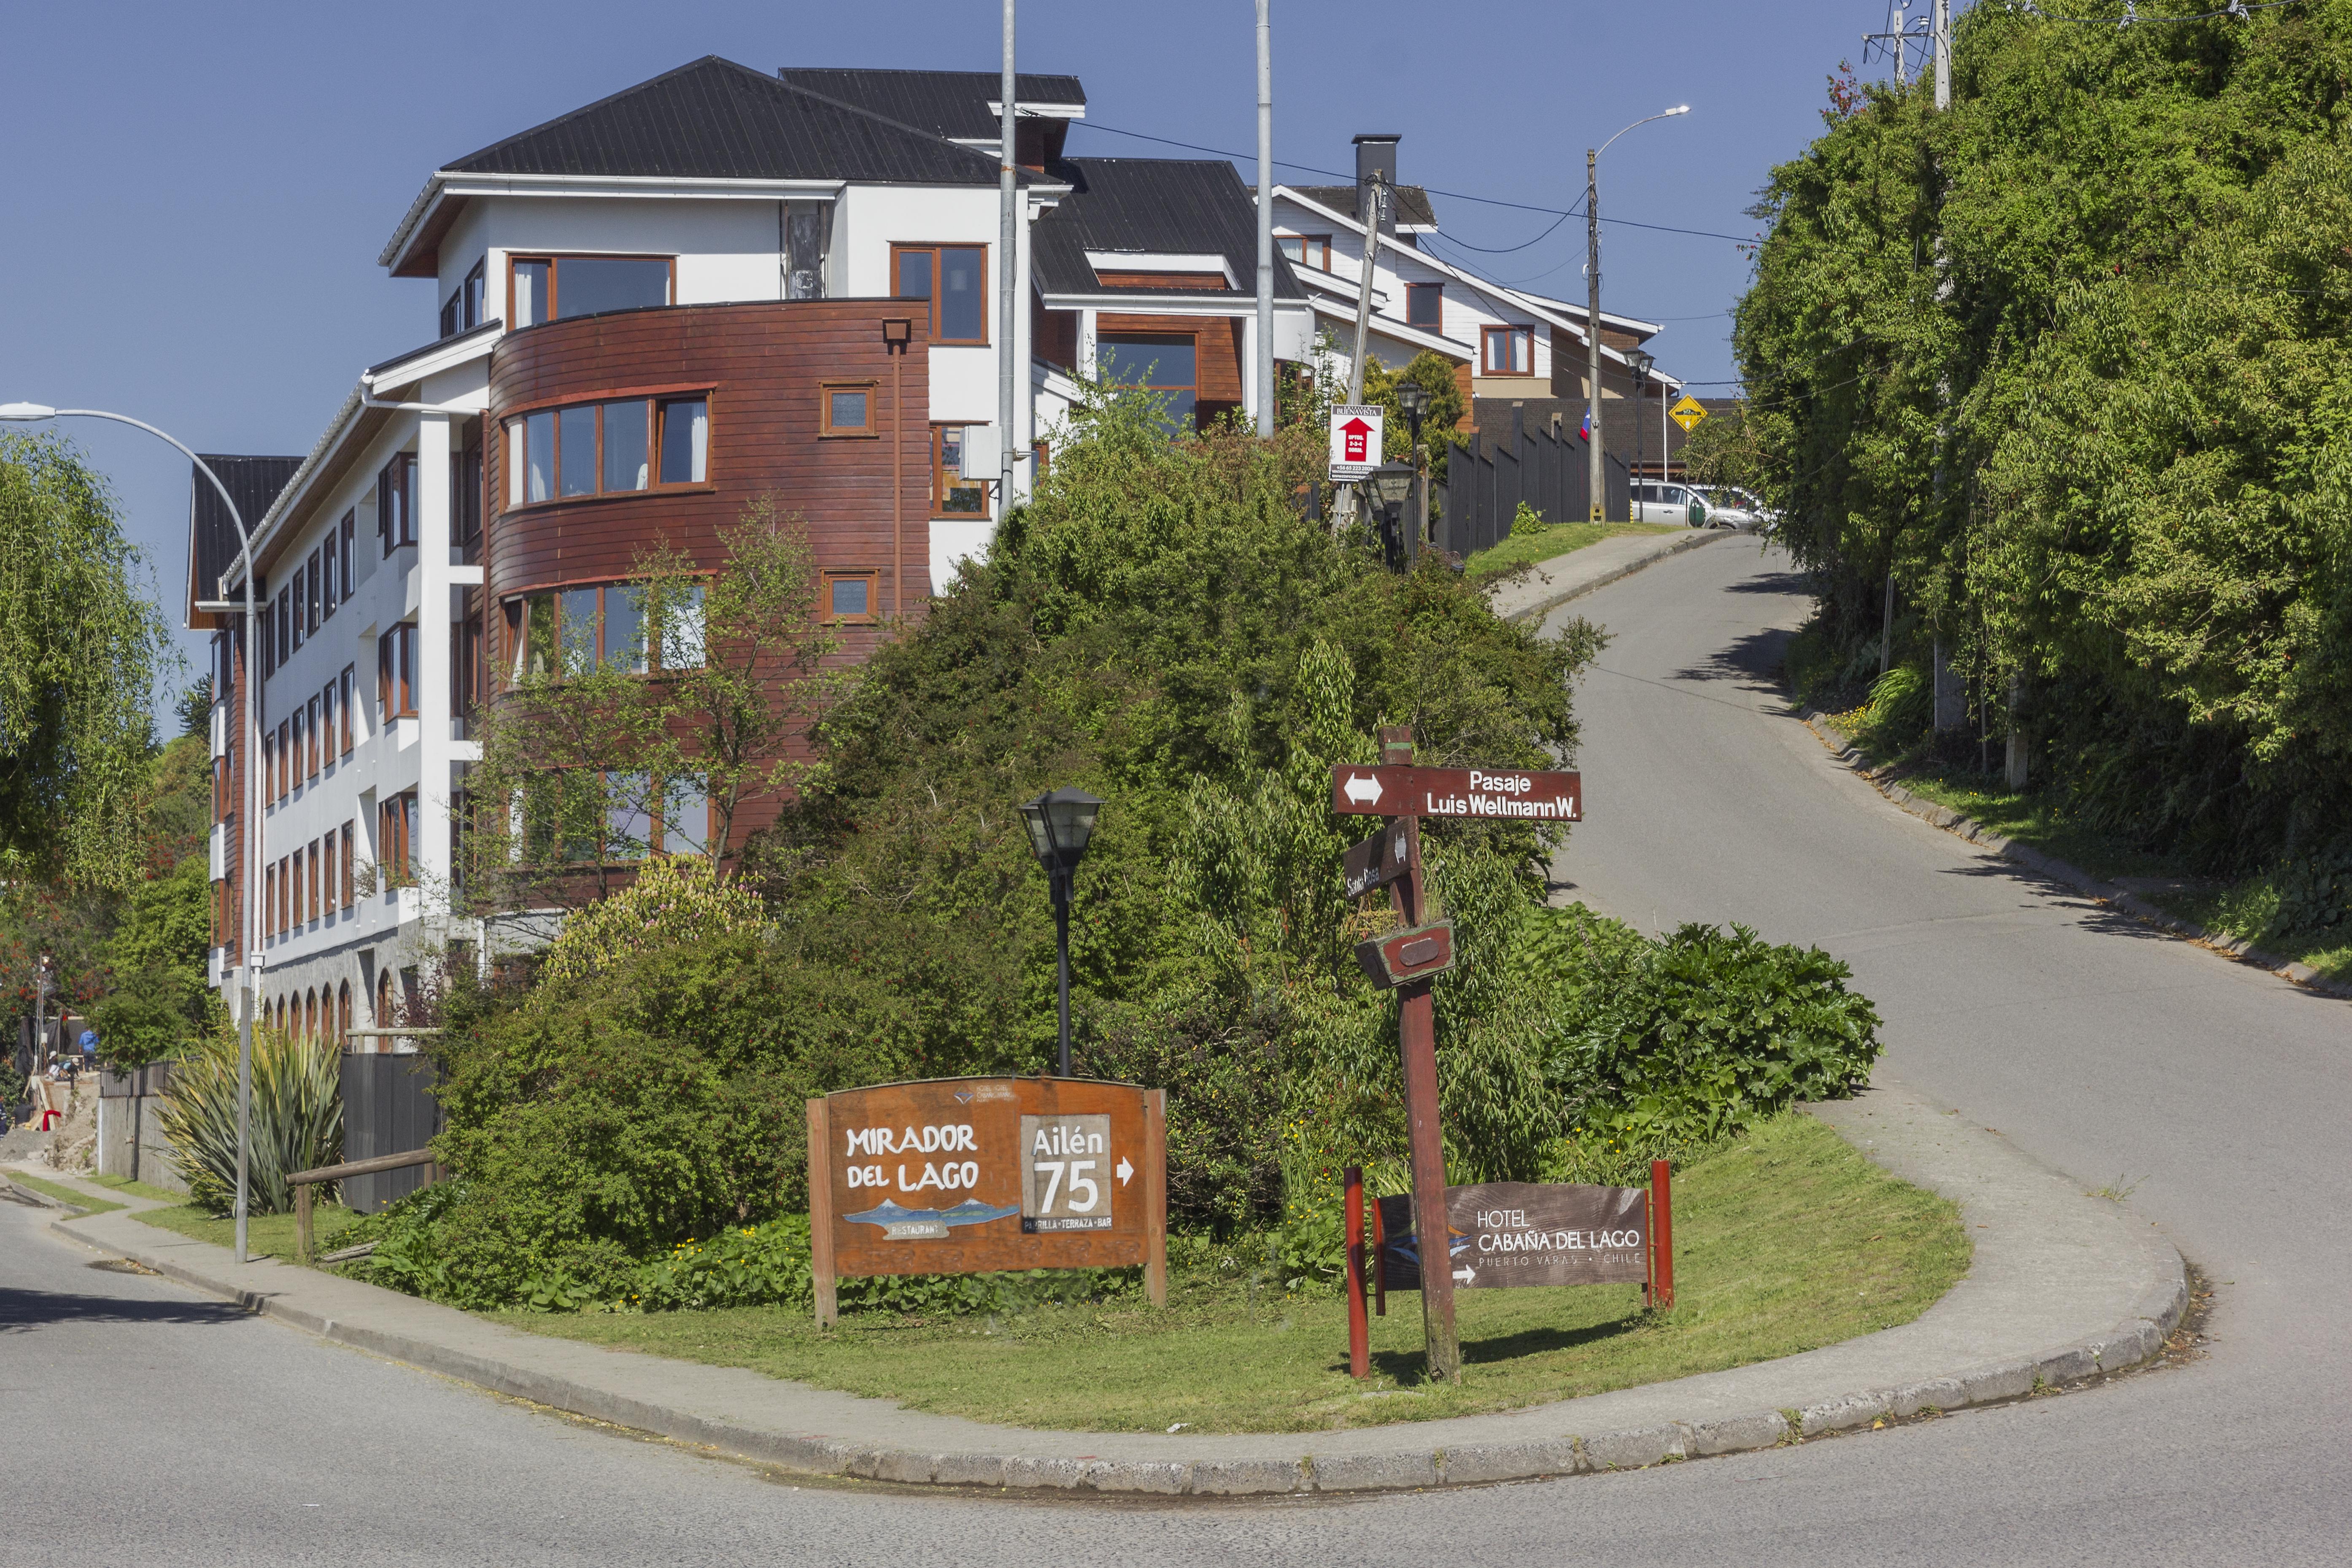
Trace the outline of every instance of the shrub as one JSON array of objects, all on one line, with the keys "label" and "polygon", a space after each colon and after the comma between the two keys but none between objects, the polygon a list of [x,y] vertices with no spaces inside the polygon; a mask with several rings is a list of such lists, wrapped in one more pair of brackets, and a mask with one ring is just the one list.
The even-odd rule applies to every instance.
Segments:
[{"label": "shrub", "polygon": [[551,982],[581,981],[604,972],[640,953],[761,928],[764,909],[753,894],[722,881],[704,858],[662,856],[646,860],[631,884],[572,913],[547,953],[542,973]]},{"label": "shrub", "polygon": [[[340,1053],[331,1045],[309,1042],[257,1026],[253,1033],[247,1173],[248,1213],[282,1214],[293,1206],[288,1174],[339,1162],[342,1145],[342,1106],[340,1095]],[[176,1066],[162,1122],[194,1204],[216,1213],[233,1212],[236,1187],[238,1042],[235,1031],[223,1030]]]},{"label": "shrub", "polygon": [[1546,531],[1549,525],[1532,504],[1523,500],[1517,504],[1509,531],[1512,536],[1538,535]]}]

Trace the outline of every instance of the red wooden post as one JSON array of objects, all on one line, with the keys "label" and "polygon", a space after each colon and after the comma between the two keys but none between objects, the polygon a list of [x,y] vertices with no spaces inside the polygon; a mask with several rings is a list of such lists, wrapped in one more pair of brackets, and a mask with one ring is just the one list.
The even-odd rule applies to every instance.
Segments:
[{"label": "red wooden post", "polygon": [[833,1228],[833,1194],[831,1178],[829,1106],[822,1097],[807,1100],[809,1191],[814,1318],[820,1326],[831,1325],[838,1320]]},{"label": "red wooden post", "polygon": [[1360,1167],[1348,1166],[1343,1174],[1345,1203],[1345,1254],[1350,1375],[1360,1379],[1369,1375],[1369,1327],[1366,1313],[1364,1269],[1365,1251],[1364,1197]]},{"label": "red wooden post", "polygon": [[[1438,1077],[1434,1055],[1432,980],[1410,981],[1399,989],[1400,1043],[1408,1124],[1416,1237],[1420,1258],[1427,1374],[1432,1382],[1460,1383],[1461,1377],[1454,1296]],[[1395,887],[1403,922],[1410,927],[1429,919],[1417,815],[1409,813],[1403,816],[1410,845],[1410,871]],[[1380,732],[1383,763],[1408,764],[1413,761],[1413,735],[1410,727],[1388,727]]]},{"label": "red wooden post", "polygon": [[1655,1160],[1652,1164],[1651,1223],[1652,1226],[1651,1248],[1654,1286],[1653,1304],[1662,1310],[1672,1310],[1675,1299],[1672,1215],[1671,1207],[1671,1167],[1666,1160]]}]

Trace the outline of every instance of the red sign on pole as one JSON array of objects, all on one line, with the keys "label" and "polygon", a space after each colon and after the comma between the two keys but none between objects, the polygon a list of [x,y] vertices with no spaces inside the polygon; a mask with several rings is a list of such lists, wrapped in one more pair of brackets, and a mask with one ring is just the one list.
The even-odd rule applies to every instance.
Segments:
[{"label": "red sign on pole", "polygon": [[1350,462],[1367,462],[1367,439],[1373,428],[1360,418],[1352,418],[1340,426],[1344,438],[1344,460]]},{"label": "red sign on pole", "polygon": [[1549,821],[1581,821],[1580,774],[1570,772],[1392,765],[1337,765],[1332,770],[1331,810],[1344,815],[1420,816]]}]

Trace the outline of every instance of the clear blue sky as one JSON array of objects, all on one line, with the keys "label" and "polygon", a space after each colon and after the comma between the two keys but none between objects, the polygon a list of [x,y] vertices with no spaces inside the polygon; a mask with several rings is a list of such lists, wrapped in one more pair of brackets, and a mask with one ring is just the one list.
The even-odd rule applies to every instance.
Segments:
[{"label": "clear blue sky", "polygon": [[[387,279],[373,258],[432,169],[464,153],[709,52],[746,63],[996,69],[1000,8],[990,0],[865,0],[849,5],[572,0],[551,5],[41,5],[5,0],[0,100],[7,193],[0,246],[0,398],[115,409],[164,426],[201,451],[305,453],[362,368],[434,335],[433,284]],[[1685,100],[1695,112],[1633,132],[1603,160],[1602,214],[1747,236],[1745,212],[1768,170],[1819,132],[1825,76],[1885,19],[1885,0],[1488,3],[1275,0],[1276,156],[1346,172],[1356,132],[1402,132],[1400,177],[1444,190],[1564,209],[1581,193],[1583,149],[1632,120]],[[1023,0],[1018,39],[1024,68],[1080,75],[1092,122],[1252,154],[1255,147],[1254,5],[1247,0],[1180,5]],[[1604,231],[1605,304],[1670,323],[1655,347],[1664,368],[1696,381],[1730,377],[1724,312],[1746,284],[1748,264],[1730,243],[1616,226]],[[79,420],[71,432],[110,476],[175,626],[185,546],[188,469],[171,449],[134,431]],[[1583,223],[1572,219],[1528,249],[1481,258],[1488,276],[1580,297]],[[1444,233],[1475,246],[1516,247],[1544,231],[1549,216],[1437,197]],[[1188,155],[1095,129],[1076,131],[1069,148],[1080,154]]]}]

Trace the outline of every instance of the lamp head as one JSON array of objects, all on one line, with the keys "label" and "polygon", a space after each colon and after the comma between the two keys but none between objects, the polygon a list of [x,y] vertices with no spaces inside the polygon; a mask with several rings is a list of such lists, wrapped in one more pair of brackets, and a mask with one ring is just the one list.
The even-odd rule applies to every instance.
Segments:
[{"label": "lamp head", "polygon": [[37,422],[54,418],[57,411],[51,406],[26,402],[0,404],[0,421],[16,422]]},{"label": "lamp head", "polygon": [[1684,115],[1691,112],[1689,104],[1683,104],[1670,109],[1664,111],[1664,115],[1668,117]]},{"label": "lamp head", "polygon": [[1066,786],[1042,795],[1020,806],[1039,865],[1047,871],[1074,870],[1089,844],[1103,801],[1083,791]]},{"label": "lamp head", "polygon": [[1626,360],[1637,377],[1646,378],[1655,361],[1654,356],[1638,348],[1626,352]]},{"label": "lamp head", "polygon": [[1425,410],[1428,403],[1427,391],[1416,382],[1406,381],[1398,389],[1401,408],[1409,416],[1417,416]]},{"label": "lamp head", "polygon": [[1404,463],[1384,463],[1374,468],[1365,481],[1377,500],[1385,506],[1403,503],[1411,495],[1415,475],[1412,466]]}]

